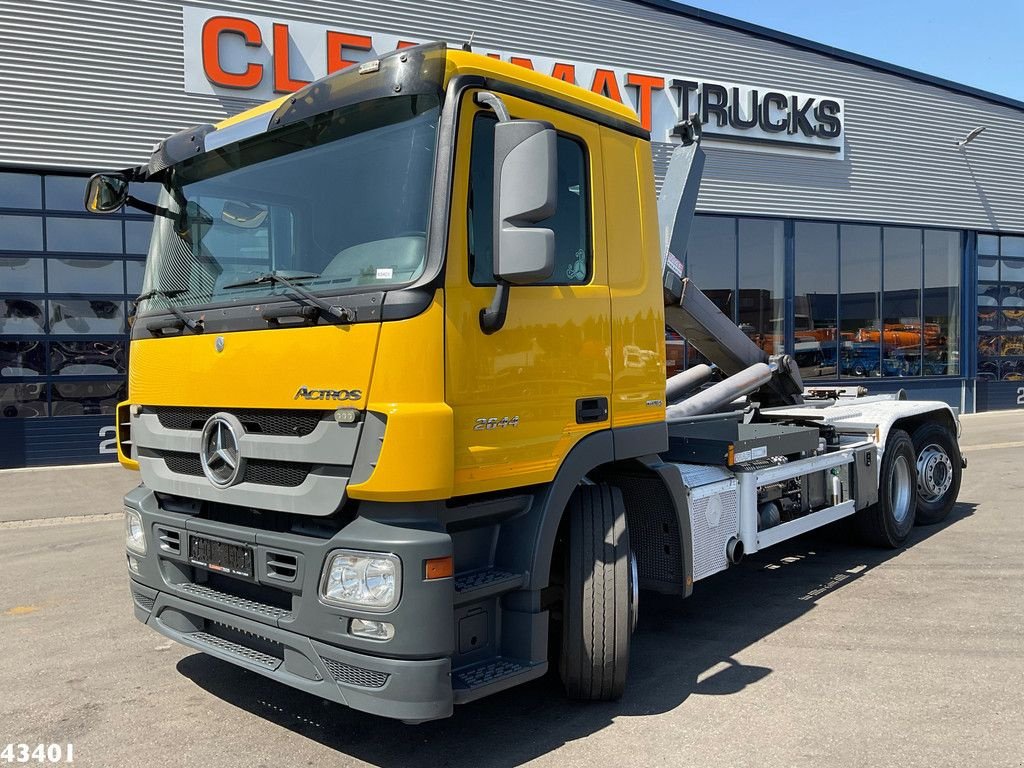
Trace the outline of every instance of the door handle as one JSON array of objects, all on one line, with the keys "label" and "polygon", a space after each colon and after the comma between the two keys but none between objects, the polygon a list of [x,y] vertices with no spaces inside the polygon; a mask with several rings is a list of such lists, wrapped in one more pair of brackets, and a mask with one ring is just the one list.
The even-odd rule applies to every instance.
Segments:
[{"label": "door handle", "polygon": [[605,421],[608,417],[608,399],[604,397],[577,398],[576,405],[576,423],[580,424]]}]

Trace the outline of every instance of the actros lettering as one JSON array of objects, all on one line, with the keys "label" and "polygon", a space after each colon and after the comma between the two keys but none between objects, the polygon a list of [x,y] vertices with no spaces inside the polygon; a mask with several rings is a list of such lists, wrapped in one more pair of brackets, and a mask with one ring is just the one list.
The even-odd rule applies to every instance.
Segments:
[{"label": "actros lettering", "polygon": [[302,386],[297,391],[293,399],[317,400],[357,401],[361,399],[362,395],[361,390],[354,389],[352,390],[312,389]]}]

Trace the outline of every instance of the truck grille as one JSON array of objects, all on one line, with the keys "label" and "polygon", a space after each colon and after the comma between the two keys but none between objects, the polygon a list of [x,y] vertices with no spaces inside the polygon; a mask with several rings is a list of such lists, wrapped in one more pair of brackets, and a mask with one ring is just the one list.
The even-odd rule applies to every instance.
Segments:
[{"label": "truck grille", "polygon": [[321,660],[334,679],[338,682],[365,688],[381,688],[386,684],[390,676],[388,673],[365,669],[321,656]]},{"label": "truck grille", "polygon": [[[247,462],[242,482],[281,487],[297,487],[305,481],[311,469],[309,465],[273,460],[251,459]],[[173,473],[199,477],[204,476],[199,455],[189,453],[169,451],[153,451],[163,459],[168,469]]]},{"label": "truck grille", "polygon": [[311,434],[323,417],[321,411],[256,409],[241,410],[183,407],[160,407],[153,409],[163,427],[175,430],[201,430],[210,417],[221,411],[232,413],[241,421],[247,432],[278,436],[305,436]]}]

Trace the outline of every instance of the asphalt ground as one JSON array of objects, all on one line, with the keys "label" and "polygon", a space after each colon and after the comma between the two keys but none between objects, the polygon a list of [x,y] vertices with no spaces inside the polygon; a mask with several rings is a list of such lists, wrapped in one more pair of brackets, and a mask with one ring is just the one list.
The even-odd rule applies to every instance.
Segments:
[{"label": "asphalt ground", "polygon": [[970,462],[957,506],[944,525],[916,529],[907,549],[894,552],[862,548],[836,528],[805,536],[746,559],[740,566],[698,584],[688,601],[642,595],[628,691],[620,702],[585,705],[564,700],[554,675],[458,709],[452,719],[413,727],[347,710],[167,641],[135,621],[127,588],[119,499],[137,477],[116,467],[0,472],[0,751],[8,743],[73,743],[77,766],[272,766],[293,765],[458,766],[778,766],[1024,766],[1024,515],[1024,413],[965,416],[962,444]]}]

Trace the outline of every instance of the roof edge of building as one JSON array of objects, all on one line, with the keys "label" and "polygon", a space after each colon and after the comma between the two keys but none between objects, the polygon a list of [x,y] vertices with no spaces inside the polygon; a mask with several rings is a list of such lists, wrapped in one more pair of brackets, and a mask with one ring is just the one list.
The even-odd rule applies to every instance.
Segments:
[{"label": "roof edge of building", "polygon": [[1016,99],[898,65],[787,33],[672,0],[628,0],[634,3],[648,6],[740,31],[760,37],[801,48],[833,58],[847,61],[878,70],[1020,110],[1024,110],[1024,101]]}]

